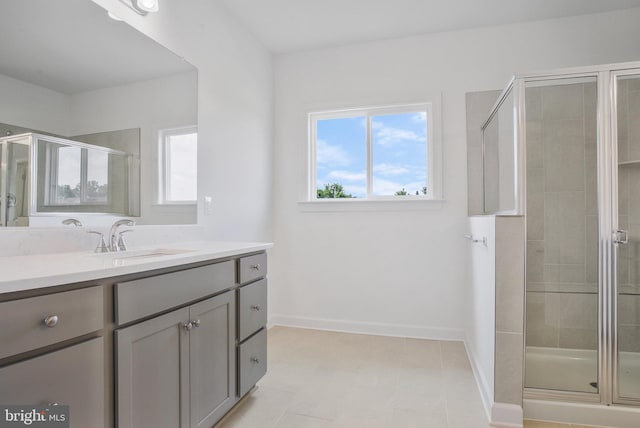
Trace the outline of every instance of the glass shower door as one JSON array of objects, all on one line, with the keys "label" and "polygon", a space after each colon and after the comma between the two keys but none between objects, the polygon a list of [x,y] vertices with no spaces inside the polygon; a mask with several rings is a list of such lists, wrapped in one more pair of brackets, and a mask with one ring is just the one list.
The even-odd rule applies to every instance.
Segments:
[{"label": "glass shower door", "polygon": [[599,393],[598,362],[598,304],[599,300],[598,269],[597,124],[597,85],[595,77],[588,77],[542,80],[527,82],[525,89],[526,117],[526,189],[527,246],[525,387],[538,389],[593,394]]},{"label": "glass shower door", "polygon": [[617,267],[617,346],[616,352],[618,401],[640,400],[640,73],[619,75],[616,78],[616,86],[618,174],[618,198]]}]

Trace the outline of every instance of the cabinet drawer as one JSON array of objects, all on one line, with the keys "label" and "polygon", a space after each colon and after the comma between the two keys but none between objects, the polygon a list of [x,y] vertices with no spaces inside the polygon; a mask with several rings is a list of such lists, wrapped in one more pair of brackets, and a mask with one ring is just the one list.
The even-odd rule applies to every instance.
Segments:
[{"label": "cabinet drawer", "polygon": [[239,346],[238,356],[239,364],[239,396],[242,397],[263,377],[267,369],[267,333],[266,328],[262,330]]},{"label": "cabinet drawer", "polygon": [[259,281],[239,288],[239,340],[242,341],[255,332],[266,325],[267,319],[267,280],[263,279]]},{"label": "cabinet drawer", "polygon": [[265,277],[267,273],[267,257],[266,253],[262,253],[256,255],[239,258],[239,282],[243,284],[259,278]]},{"label": "cabinet drawer", "polygon": [[127,323],[216,293],[231,287],[235,284],[235,270],[234,261],[229,261],[185,270],[116,284],[116,321],[118,325]]},{"label": "cabinet drawer", "polygon": [[[104,321],[103,312],[103,287],[92,287],[83,289],[5,302],[0,303],[0,344],[0,358],[6,357],[42,347],[99,330],[103,328]],[[45,318],[50,317],[50,321],[57,315],[57,323],[48,327],[45,323]]]},{"label": "cabinet drawer", "polygon": [[56,403],[69,406],[70,428],[104,428],[104,358],[102,338],[96,338],[86,342],[5,367],[0,369],[0,403],[15,405],[38,405]]}]

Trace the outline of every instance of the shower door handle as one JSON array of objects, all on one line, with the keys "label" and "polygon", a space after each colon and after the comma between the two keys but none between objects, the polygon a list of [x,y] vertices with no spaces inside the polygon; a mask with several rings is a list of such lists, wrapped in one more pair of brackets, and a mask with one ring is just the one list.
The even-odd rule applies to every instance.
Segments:
[{"label": "shower door handle", "polygon": [[629,240],[629,235],[627,230],[623,230],[619,229],[614,231],[614,237],[613,242],[616,244],[628,244]]}]

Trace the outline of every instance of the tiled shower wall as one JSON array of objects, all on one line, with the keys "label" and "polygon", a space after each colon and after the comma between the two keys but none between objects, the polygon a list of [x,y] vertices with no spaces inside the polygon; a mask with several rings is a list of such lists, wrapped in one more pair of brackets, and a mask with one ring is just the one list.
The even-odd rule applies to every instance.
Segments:
[{"label": "tiled shower wall", "polygon": [[597,321],[598,317],[597,292],[597,203],[596,146],[597,136],[596,115],[597,99],[595,82],[526,88],[527,204],[527,303],[526,344],[532,346],[589,349],[597,349]]},{"label": "tiled shower wall", "polygon": [[619,227],[629,231],[629,245],[619,246],[618,271],[619,294],[618,301],[618,323],[619,347],[621,351],[640,352],[640,78],[619,80],[617,98],[618,126],[618,159],[619,163],[618,174],[619,189],[618,194]]}]

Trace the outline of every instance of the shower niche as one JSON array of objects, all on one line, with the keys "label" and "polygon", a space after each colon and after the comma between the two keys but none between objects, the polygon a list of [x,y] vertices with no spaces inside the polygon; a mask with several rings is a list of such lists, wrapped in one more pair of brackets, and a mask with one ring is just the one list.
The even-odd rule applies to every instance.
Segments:
[{"label": "shower niche", "polygon": [[7,227],[39,226],[39,219],[55,216],[69,216],[81,214],[101,214],[135,216],[139,207],[137,162],[133,154],[104,147],[36,133],[26,133],[0,139],[0,226]]},{"label": "shower niche", "polygon": [[640,63],[624,63],[516,75],[502,93],[482,128],[483,213],[524,215],[526,220],[526,258],[524,383],[526,400],[577,402],[594,404],[640,406]]}]

